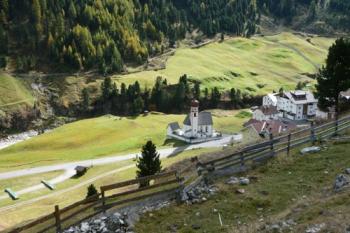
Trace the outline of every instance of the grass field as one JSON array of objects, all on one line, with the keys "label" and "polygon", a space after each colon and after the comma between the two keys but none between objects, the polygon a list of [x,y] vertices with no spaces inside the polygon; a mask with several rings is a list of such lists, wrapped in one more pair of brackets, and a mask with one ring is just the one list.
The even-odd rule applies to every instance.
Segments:
[{"label": "grass field", "polygon": [[[238,88],[243,90],[249,87],[257,90],[251,94],[262,94],[273,90],[277,90],[281,87],[288,89],[294,88],[298,81],[313,81],[303,74],[308,73],[312,74],[317,72],[317,66],[323,64],[328,52],[328,48],[334,40],[330,38],[326,38],[318,37],[310,38],[310,42],[306,41],[306,37],[298,36],[291,33],[283,33],[274,36],[243,38],[233,38],[225,40],[223,43],[216,42],[200,48],[199,49],[181,48],[177,50],[175,55],[169,58],[166,64],[166,69],[157,71],[147,71],[121,76],[119,75],[115,76],[115,81],[120,82],[132,83],[137,80],[147,86],[152,86],[154,81],[157,76],[162,76],[168,79],[169,83],[177,83],[179,77],[184,74],[189,75],[193,79],[201,81],[203,87],[212,87],[216,86],[222,89],[228,89],[232,87]],[[263,84],[266,86],[262,88],[257,87],[257,84]]]},{"label": "grass field", "polygon": [[[56,189],[54,192],[45,189],[21,196],[18,201],[13,201],[9,199],[0,201],[0,207],[18,203],[45,195],[52,195],[44,199],[30,204],[17,207],[13,209],[0,212],[0,231],[2,226],[4,228],[10,227],[19,223],[33,219],[46,214],[53,209],[55,204],[59,204],[61,208],[84,198],[86,194],[87,186],[92,183],[98,188],[103,185],[107,185],[129,179],[133,179],[135,176],[135,168],[129,168],[120,172],[110,172],[116,169],[133,164],[133,161],[125,161],[117,164],[111,164],[103,166],[97,166],[90,169],[88,171],[84,176],[77,179],[71,179],[56,185]],[[215,149],[197,149],[183,152],[174,157],[162,159],[162,163],[163,169],[181,160],[212,151]],[[112,173],[97,180],[73,189],[60,194],[58,192],[75,186],[107,173]],[[7,181],[0,181],[1,188]],[[50,176],[53,174],[45,174],[45,175]]]},{"label": "grass field", "polygon": [[[180,124],[186,116],[182,115],[166,115],[159,113],[153,113],[146,116],[141,116],[134,118],[123,118],[109,115],[102,117],[84,120],[65,125],[56,129],[49,133],[33,138],[0,151],[0,171],[19,169],[34,166],[96,158],[103,156],[123,154],[130,152],[138,152],[142,146],[148,140],[152,140],[159,148],[173,146],[175,142],[166,142],[166,125],[177,120]],[[243,122],[248,119],[236,116],[240,111],[214,111],[214,126],[217,130],[226,132],[236,132],[241,129]]]},{"label": "grass field", "polygon": [[33,185],[41,184],[41,180],[49,180],[54,178],[58,176],[64,172],[62,171],[55,171],[53,172],[45,173],[43,174],[26,176],[19,178],[15,178],[3,180],[0,180],[0,190],[4,190],[6,188],[10,188],[13,190],[18,190],[29,187]]},{"label": "grass field", "polygon": [[26,86],[23,81],[16,78],[0,71],[0,110],[7,109],[17,105],[22,104],[33,105],[34,99],[31,92],[29,90]]},{"label": "grass field", "polygon": [[[246,174],[240,174],[256,177],[256,181],[245,187],[224,184],[228,177],[217,180],[216,184],[220,191],[214,196],[210,197],[208,201],[202,204],[173,206],[145,215],[136,226],[136,232],[151,232],[158,233],[169,232],[173,229],[180,233],[205,232],[227,232],[231,233],[240,232],[260,232],[258,229],[265,223],[272,223],[293,219],[298,225],[291,231],[285,232],[304,232],[307,227],[313,224],[325,223],[326,228],[322,232],[343,232],[348,227],[350,195],[348,191],[336,195],[333,191],[333,183],[337,174],[343,173],[346,168],[350,167],[350,154],[348,148],[349,144],[341,145],[328,145],[328,149],[316,154],[309,154],[301,157],[296,149],[290,157],[283,156],[273,160],[265,166],[260,167]],[[245,194],[238,194],[234,192],[239,188],[245,188]],[[218,213],[220,213],[224,226],[220,226]],[[191,226],[197,225],[201,228],[196,231]]]}]

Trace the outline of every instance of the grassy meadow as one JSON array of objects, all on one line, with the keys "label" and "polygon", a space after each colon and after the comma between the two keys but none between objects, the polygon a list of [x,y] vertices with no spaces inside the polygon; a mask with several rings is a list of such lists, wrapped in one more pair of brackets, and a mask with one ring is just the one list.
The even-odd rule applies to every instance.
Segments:
[{"label": "grassy meadow", "polygon": [[[167,115],[159,113],[152,113],[146,116],[132,117],[121,117],[108,115],[101,117],[74,122],[55,129],[51,132],[39,136],[26,141],[22,142],[0,151],[0,171],[19,169],[27,167],[81,160],[113,155],[124,154],[131,152],[138,152],[147,140],[152,140],[159,148],[175,146],[173,141],[166,141],[166,128],[169,123],[177,121],[181,124],[186,115]],[[216,130],[226,132],[238,132],[242,127],[243,122],[247,121],[247,118],[241,116],[240,111],[220,111],[218,110],[213,112],[214,126]]]},{"label": "grassy meadow", "polygon": [[22,104],[33,105],[34,101],[34,98],[28,88],[23,81],[19,79],[7,74],[0,71],[0,110],[7,109],[17,105]]},{"label": "grassy meadow", "polygon": [[[298,81],[307,81],[314,82],[305,74],[313,74],[317,72],[317,67],[324,63],[328,50],[334,39],[330,38],[317,37],[309,38],[289,33],[282,33],[277,35],[264,37],[258,36],[250,38],[230,38],[221,43],[216,42],[197,49],[185,48],[181,48],[177,50],[175,55],[169,58],[166,64],[166,69],[157,71],[147,71],[135,73],[127,75],[117,75],[113,77],[116,82],[122,82],[131,83],[137,80],[148,87],[152,86],[154,81],[157,76],[161,76],[167,79],[171,83],[177,83],[179,77],[184,74],[189,75],[192,79],[200,81],[203,87],[212,87],[216,86],[223,90],[233,87],[241,89],[254,88],[251,94],[263,94],[283,87],[286,89],[294,88]],[[257,84],[262,84],[264,87],[257,87]]]}]

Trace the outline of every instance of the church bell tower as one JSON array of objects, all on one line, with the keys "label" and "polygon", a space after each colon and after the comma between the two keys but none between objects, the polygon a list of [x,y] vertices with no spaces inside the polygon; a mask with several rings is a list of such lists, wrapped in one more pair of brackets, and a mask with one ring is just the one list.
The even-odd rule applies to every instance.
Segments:
[{"label": "church bell tower", "polygon": [[198,122],[199,106],[199,102],[197,100],[193,100],[191,103],[191,111],[190,116],[192,131],[192,137],[197,137],[198,133]]}]

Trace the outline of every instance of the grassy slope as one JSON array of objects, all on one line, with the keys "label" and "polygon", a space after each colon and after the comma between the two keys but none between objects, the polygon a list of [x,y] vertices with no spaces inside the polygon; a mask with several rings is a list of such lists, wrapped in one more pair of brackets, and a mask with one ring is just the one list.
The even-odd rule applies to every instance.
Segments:
[{"label": "grassy slope", "polygon": [[[147,116],[140,116],[136,118],[123,118],[111,116],[107,116],[75,122],[56,129],[51,132],[13,146],[0,151],[0,171],[9,170],[13,165],[18,169],[30,166],[38,166],[40,165],[95,158],[108,155],[117,154],[125,154],[129,152],[137,152],[146,141],[150,139],[159,146],[171,146],[173,143],[166,143],[166,127],[168,123],[176,121],[182,123],[185,116],[180,115],[151,114]],[[236,117],[237,111],[222,111],[228,113],[221,117],[214,117],[214,125],[217,130],[231,131],[232,132],[240,130],[243,122],[248,119]],[[222,115],[222,113],[213,113],[216,114]],[[17,166],[22,164],[24,166]]]},{"label": "grassy slope", "polygon": [[[212,87],[217,86],[223,89],[227,89],[233,87],[243,89],[248,87],[252,87],[256,89],[255,93],[260,94],[282,87],[287,88],[294,88],[297,81],[308,80],[312,80],[301,74],[306,73],[315,73],[317,70],[313,63],[318,65],[323,64],[327,54],[328,48],[334,39],[317,37],[311,39],[312,44],[306,41],[306,38],[288,33],[283,33],[273,36],[246,38],[235,38],[229,39],[222,43],[213,43],[198,49],[182,48],[177,50],[175,55],[170,57],[164,70],[156,71],[148,71],[122,76],[115,76],[116,82],[125,82],[130,83],[137,80],[147,86],[152,86],[155,79],[159,75],[167,78],[170,83],[176,83],[179,77],[185,73],[198,80],[202,81],[203,86]],[[266,84],[265,88],[260,89],[255,86],[258,84]],[[232,72],[240,75],[235,77]]]},{"label": "grassy slope", "polygon": [[[203,204],[189,206],[183,205],[175,206],[154,212],[152,216],[148,215],[144,216],[136,226],[136,232],[170,232],[171,226],[176,226],[177,232],[185,233],[196,232],[256,232],[256,228],[261,224],[260,219],[264,222],[293,219],[299,224],[292,232],[305,232],[305,228],[311,224],[324,222],[328,224],[330,232],[343,232],[349,218],[348,207],[350,200],[349,192],[335,195],[331,189],[336,175],[343,172],[345,168],[350,167],[350,154],[348,149],[349,144],[333,146],[327,150],[320,153],[302,157],[295,151],[293,156],[288,158],[284,157],[274,160],[267,165],[249,173],[249,174],[258,178],[257,182],[245,187],[246,192],[244,195],[236,194],[235,190],[242,187],[223,184],[227,178],[221,178],[217,184],[220,189],[219,193]],[[218,213],[214,213],[212,209],[217,209],[221,214],[225,227],[220,227]],[[202,228],[197,231],[192,229],[192,224],[198,224]],[[195,213],[200,213],[198,217]]]},{"label": "grassy slope", "polygon": [[25,104],[32,105],[34,100],[34,99],[28,88],[22,82],[22,81],[14,77],[4,73],[0,72],[0,109],[11,108],[11,106],[21,104]]},{"label": "grassy slope", "polygon": [[[78,188],[68,191],[63,194],[53,195],[42,200],[16,208],[2,212],[0,212],[0,231],[2,226],[5,228],[13,226],[22,222],[30,220],[46,214],[54,208],[54,205],[59,204],[61,208],[80,200],[85,197],[87,188],[90,183]],[[45,195],[54,194],[62,190],[73,187],[81,183],[104,174],[118,168],[132,164],[134,161],[126,161],[116,164],[112,164],[90,168],[84,176],[77,179],[71,179],[57,185],[55,192],[45,189],[21,196],[19,200],[15,202],[9,199],[0,201],[0,207],[6,206],[28,200]],[[135,168],[131,168],[124,171],[116,173],[113,173],[98,180],[93,182],[96,187],[98,188],[103,185],[107,185],[125,180],[135,178]],[[165,168],[172,164],[184,159],[199,155],[203,153],[213,151],[213,149],[200,149],[196,150],[192,150],[183,152],[175,157],[162,159],[162,166]],[[8,181],[4,181],[0,181],[0,187]],[[45,176],[49,174],[42,174]],[[69,196],[69,198],[65,197]]]}]

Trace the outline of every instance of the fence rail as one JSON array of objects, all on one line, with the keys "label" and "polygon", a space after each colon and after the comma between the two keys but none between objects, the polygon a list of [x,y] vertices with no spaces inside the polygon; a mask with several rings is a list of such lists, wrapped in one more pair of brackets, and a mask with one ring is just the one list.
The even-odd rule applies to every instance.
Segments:
[{"label": "fence rail", "polygon": [[289,155],[291,149],[310,142],[314,145],[317,140],[327,138],[347,129],[350,129],[350,116],[346,116],[346,117],[320,125],[315,127],[313,122],[311,122],[311,126],[288,134],[289,135],[284,135],[274,138],[271,134],[269,140],[245,147],[239,151],[235,152],[230,155],[204,162],[198,163],[198,171],[199,175],[203,175],[205,173],[210,173],[216,170],[220,170],[235,166],[239,166],[243,167],[248,162],[252,162],[254,163],[264,161],[269,158],[273,157],[280,153],[285,152]]}]

